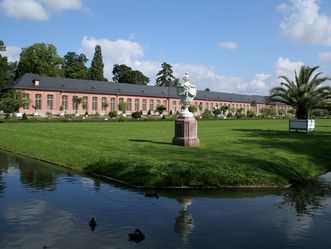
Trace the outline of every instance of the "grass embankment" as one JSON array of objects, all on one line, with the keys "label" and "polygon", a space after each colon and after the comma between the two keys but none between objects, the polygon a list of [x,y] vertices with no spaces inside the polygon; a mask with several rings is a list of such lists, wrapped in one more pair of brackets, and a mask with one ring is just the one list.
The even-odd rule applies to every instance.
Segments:
[{"label": "grass embankment", "polygon": [[198,130],[201,146],[194,148],[181,147],[172,145],[171,141],[174,133],[174,122],[128,122],[96,123],[24,123],[0,124],[0,148],[37,158],[82,171],[88,171],[122,180],[133,185],[151,187],[180,186],[201,187],[219,187],[228,185],[263,186],[284,186],[290,183],[304,181],[331,169],[331,120],[317,120],[317,130],[314,134],[288,133],[288,120],[226,120],[222,121],[198,121]]}]

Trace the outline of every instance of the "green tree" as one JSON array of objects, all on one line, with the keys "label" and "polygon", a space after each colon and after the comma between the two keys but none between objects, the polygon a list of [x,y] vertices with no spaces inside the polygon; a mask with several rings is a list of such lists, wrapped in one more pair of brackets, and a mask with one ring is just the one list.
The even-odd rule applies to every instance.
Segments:
[{"label": "green tree", "polygon": [[[0,54],[0,89],[6,88],[7,87],[14,82],[15,75],[17,67],[17,62],[9,62],[7,57]],[[6,48],[3,42],[3,41],[0,40],[0,52],[6,51]]]},{"label": "green tree", "polygon": [[96,45],[95,47],[95,51],[94,56],[91,63],[90,74],[90,79],[92,80],[103,81],[105,80],[103,71],[104,67],[102,53],[100,45]]},{"label": "green tree", "polygon": [[280,102],[291,106],[296,110],[295,114],[298,119],[307,119],[311,110],[315,108],[325,108],[327,104],[331,99],[331,87],[322,85],[331,78],[322,75],[322,73],[316,73],[316,70],[320,67],[301,66],[300,71],[298,76],[296,71],[294,80],[291,80],[285,76],[278,77],[283,80],[280,87],[276,87],[270,90],[270,101]]},{"label": "green tree", "polygon": [[22,91],[14,89],[10,89],[10,90],[5,91],[0,94],[0,110],[2,110],[6,113],[10,113],[19,112],[19,108],[20,108],[26,105],[29,105],[30,101],[30,99],[27,99]]},{"label": "green tree", "polygon": [[82,102],[83,101],[81,97],[74,96],[73,99],[73,101],[75,109],[75,113],[77,114],[79,106]]},{"label": "green tree", "polygon": [[204,92],[205,91],[209,91],[208,92],[211,90],[209,88],[205,88]]},{"label": "green tree", "polygon": [[171,87],[177,86],[179,82],[174,76],[173,73],[172,66],[169,64],[165,62],[161,64],[161,70],[157,73],[156,86]]},{"label": "green tree", "polygon": [[123,113],[125,113],[128,107],[128,103],[126,102],[120,102],[118,105],[118,110],[122,112]]},{"label": "green tree", "polygon": [[36,43],[29,47],[23,48],[20,57],[17,70],[16,79],[22,76],[26,73],[33,73],[45,76],[56,77],[61,76],[61,70],[59,69],[63,62],[63,59],[57,54],[57,50],[55,46],[51,44],[40,43]]},{"label": "green tree", "polygon": [[79,55],[74,52],[68,52],[64,57],[64,62],[62,67],[64,75],[67,78],[80,79],[88,79],[89,77],[89,73],[87,68],[85,64],[88,60],[84,54]]},{"label": "green tree", "polygon": [[132,70],[132,68],[127,66],[124,64],[118,65],[120,64],[115,64],[112,72],[114,76],[113,79],[114,82],[121,83],[137,84],[142,85],[147,85],[149,82],[149,78],[147,77],[141,72],[137,70]]}]

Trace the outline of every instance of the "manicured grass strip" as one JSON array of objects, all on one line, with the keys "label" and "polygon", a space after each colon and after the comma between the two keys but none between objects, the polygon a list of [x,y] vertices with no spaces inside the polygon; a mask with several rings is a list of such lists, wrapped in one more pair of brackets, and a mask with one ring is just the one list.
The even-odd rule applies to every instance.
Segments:
[{"label": "manicured grass strip", "polygon": [[0,123],[0,147],[15,152],[38,158],[79,170],[85,170],[105,175],[128,182],[133,185],[152,187],[177,186],[206,187],[219,187],[231,185],[258,186],[284,186],[290,183],[304,181],[330,170],[331,120],[317,120],[317,130],[314,134],[288,133],[288,120],[223,120],[219,121],[198,121],[198,129],[201,145],[196,148],[190,148],[171,145],[174,129],[174,122],[167,121],[161,122],[128,122],[96,123]]}]

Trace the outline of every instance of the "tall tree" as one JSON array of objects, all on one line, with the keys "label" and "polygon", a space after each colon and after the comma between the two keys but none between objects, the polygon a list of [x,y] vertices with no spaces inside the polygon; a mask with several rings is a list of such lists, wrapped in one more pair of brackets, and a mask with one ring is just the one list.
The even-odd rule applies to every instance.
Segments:
[{"label": "tall tree", "polygon": [[179,82],[178,81],[174,76],[173,73],[172,66],[169,64],[165,62],[161,64],[161,70],[157,73],[156,86],[163,86],[168,87],[177,86]]},{"label": "tall tree", "polygon": [[6,48],[3,41],[1,39],[0,42],[0,53],[2,51],[6,51]]},{"label": "tall tree", "polygon": [[29,47],[23,48],[20,55],[20,59],[17,70],[16,78],[20,77],[26,73],[33,73],[45,76],[56,77],[62,75],[59,69],[62,63],[63,63],[63,59],[57,54],[57,50],[55,46],[51,44],[40,43],[36,43]]},{"label": "tall tree", "polygon": [[85,55],[86,54],[77,54],[74,52],[68,52],[64,57],[64,62],[62,67],[64,75],[67,78],[80,79],[88,79],[89,77],[89,73],[87,68],[85,64],[88,60]]},{"label": "tall tree", "polygon": [[105,80],[103,71],[104,67],[103,59],[102,57],[102,53],[100,45],[96,45],[95,47],[95,51],[94,56],[91,63],[90,74],[90,79],[93,80],[103,81]]},{"label": "tall tree", "polygon": [[[17,62],[9,62],[7,57],[0,54],[0,89],[6,88],[8,86],[14,81],[15,74],[17,67]],[[4,42],[0,40],[0,52],[6,51],[6,48]]]},{"label": "tall tree", "polygon": [[327,106],[331,99],[331,87],[322,85],[331,78],[322,75],[322,73],[316,73],[316,70],[320,67],[301,66],[300,72],[298,76],[296,71],[294,80],[290,80],[287,76],[280,76],[280,79],[285,80],[282,82],[280,87],[274,87],[270,92],[270,101],[274,101],[283,103],[292,106],[296,111],[295,115],[299,119],[307,119],[311,110],[315,108],[322,108]]},{"label": "tall tree", "polygon": [[115,64],[112,72],[114,76],[113,79],[114,82],[123,83],[135,84],[146,85],[149,83],[149,78],[146,76],[141,72],[137,70],[132,70],[132,68],[127,66],[123,64],[119,65],[120,64]]}]

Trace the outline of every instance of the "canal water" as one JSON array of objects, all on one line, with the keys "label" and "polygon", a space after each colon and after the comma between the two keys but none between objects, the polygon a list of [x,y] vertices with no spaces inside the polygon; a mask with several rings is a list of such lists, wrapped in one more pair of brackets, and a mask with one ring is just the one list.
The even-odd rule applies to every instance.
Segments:
[{"label": "canal water", "polygon": [[[331,249],[331,174],[327,174],[304,186],[283,190],[257,190],[181,191],[150,191],[146,193],[61,169],[45,163],[0,151],[0,249],[15,248],[41,249],[46,248],[90,248],[96,249],[103,248],[153,248],[158,249],[195,248],[199,249],[218,248],[301,248]],[[138,227],[145,235],[145,239],[139,242],[128,241],[128,234],[133,232]],[[90,217],[95,217],[97,224],[94,230],[88,225]]]}]

